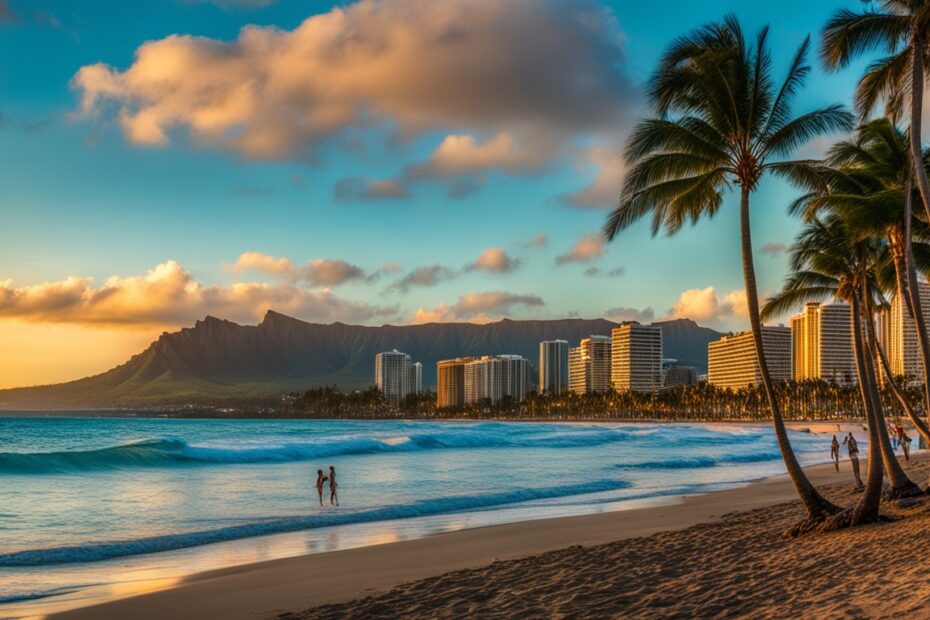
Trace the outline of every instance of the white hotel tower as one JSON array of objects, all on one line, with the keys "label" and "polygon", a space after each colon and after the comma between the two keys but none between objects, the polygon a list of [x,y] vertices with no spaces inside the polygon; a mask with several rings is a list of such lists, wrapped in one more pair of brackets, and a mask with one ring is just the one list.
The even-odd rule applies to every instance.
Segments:
[{"label": "white hotel tower", "polygon": [[521,402],[527,393],[530,380],[530,364],[528,360],[519,355],[499,355],[495,356],[485,356],[464,362],[464,404],[472,404],[487,400],[491,403],[496,403],[505,397],[510,397],[516,402]]},{"label": "white hotel tower", "polygon": [[539,392],[552,394],[567,391],[569,387],[569,343],[564,340],[542,341],[539,346]]},{"label": "white hotel tower", "polygon": [[662,387],[662,332],[660,326],[642,325],[637,322],[627,322],[612,330],[612,356],[611,377],[613,389],[620,391],[654,392]]},{"label": "white hotel tower", "polygon": [[[761,384],[761,372],[756,356],[752,334],[750,331],[725,336],[708,344],[708,383],[722,388],[741,389]],[[777,383],[789,380],[791,376],[791,329],[783,326],[762,326],[763,350],[773,382]]]},{"label": "white hotel tower", "polygon": [[569,372],[570,390],[580,394],[589,393],[606,392],[611,389],[611,337],[599,335],[593,335],[580,341],[579,347],[571,348],[569,354]]},{"label": "white hotel tower", "polygon": [[395,349],[389,352],[378,353],[375,357],[375,383],[385,399],[390,402],[397,403],[401,402],[410,394],[418,394],[422,387],[422,363],[411,364],[411,356]]}]

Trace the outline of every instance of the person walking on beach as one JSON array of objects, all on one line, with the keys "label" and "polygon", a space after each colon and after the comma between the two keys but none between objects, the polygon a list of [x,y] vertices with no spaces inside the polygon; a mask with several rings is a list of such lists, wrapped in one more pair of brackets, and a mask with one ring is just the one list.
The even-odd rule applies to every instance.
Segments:
[{"label": "person walking on beach", "polygon": [[856,490],[864,489],[864,485],[860,477],[859,454],[858,445],[852,433],[849,432],[843,443],[847,445],[848,452],[856,482]]},{"label": "person walking on beach", "polygon": [[895,425],[895,434],[897,437],[898,442],[902,449],[906,461],[909,462],[909,450],[911,438],[906,433],[902,425],[899,423]]},{"label": "person walking on beach", "polygon": [[833,436],[831,448],[831,460],[833,460],[837,473],[839,470],[840,445],[835,434]]},{"label": "person walking on beach", "polygon": [[328,475],[330,490],[330,501],[331,505],[339,505],[337,493],[337,488],[336,475],[334,467],[330,465],[329,470],[329,477]]},{"label": "person walking on beach", "polygon": [[318,474],[316,482],[316,488],[318,492],[320,505],[322,508],[323,504],[323,490],[324,484],[327,479],[322,469],[318,469]]}]

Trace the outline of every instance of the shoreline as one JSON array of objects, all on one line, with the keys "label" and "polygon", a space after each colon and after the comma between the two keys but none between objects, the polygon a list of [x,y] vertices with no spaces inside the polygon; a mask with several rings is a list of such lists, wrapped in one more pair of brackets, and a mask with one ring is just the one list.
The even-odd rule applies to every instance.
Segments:
[{"label": "shoreline", "polygon": [[[786,474],[750,482],[740,487],[666,499],[658,505],[585,515],[550,518],[479,527],[396,542],[270,560],[196,573],[173,583],[161,583],[157,591],[52,614],[53,618],[200,618],[204,617],[263,618],[325,605],[344,603],[366,596],[387,591],[399,585],[466,569],[479,569],[495,562],[528,558],[561,549],[599,545],[719,522],[724,516],[796,501],[796,495]],[[838,474],[831,464],[814,465],[805,469],[817,486],[850,481],[849,467],[843,463]],[[926,454],[914,457],[923,463]]]},{"label": "shoreline", "polygon": [[[197,416],[173,415],[166,411],[157,411],[65,410],[52,410],[32,411],[0,409],[0,419],[56,418],[61,419],[143,419],[253,421],[300,421],[375,422],[379,421],[402,422],[431,422],[446,423],[467,422],[476,423],[480,422],[561,423],[648,424],[710,424],[771,425],[771,419],[715,418],[680,418],[608,417],[518,417],[513,416],[457,417],[406,417],[402,416],[348,417],[253,416],[219,415]],[[848,426],[865,427],[861,419],[812,419],[784,420],[789,429],[799,425],[838,426]],[[909,420],[903,419],[903,425],[911,427]]]}]

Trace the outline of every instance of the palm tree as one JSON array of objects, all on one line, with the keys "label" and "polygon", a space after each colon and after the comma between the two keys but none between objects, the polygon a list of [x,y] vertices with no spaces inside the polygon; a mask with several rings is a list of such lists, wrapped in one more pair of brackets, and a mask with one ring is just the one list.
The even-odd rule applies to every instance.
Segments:
[{"label": "palm tree", "polygon": [[761,29],[752,45],[747,45],[738,21],[731,14],[718,23],[710,23],[675,40],[666,51],[649,87],[649,98],[658,116],[639,122],[626,145],[625,157],[631,168],[625,180],[619,205],[609,217],[603,231],[609,240],[641,218],[651,214],[653,235],[661,229],[673,235],[687,223],[716,215],[725,194],[734,185],[739,186],[742,260],[750,323],[760,372],[778,443],[789,474],[808,512],[808,522],[796,531],[815,524],[839,510],[816,490],[804,473],[790,445],[763,349],[750,226],[750,197],[766,171],[792,179],[798,171],[795,161],[779,161],[809,139],[824,133],[851,130],[854,117],[840,105],[832,105],[793,118],[791,113],[792,101],[811,69],[805,63],[810,38],[805,40],[794,55],[784,81],[779,85],[771,78],[772,62],[767,42],[767,28]]},{"label": "palm tree", "polygon": [[930,186],[926,170],[922,164],[921,120],[925,69],[930,39],[930,0],[881,0],[879,4],[883,11],[867,11],[860,13],[847,9],[838,10],[823,29],[821,59],[827,68],[835,70],[847,66],[854,58],[871,50],[884,50],[888,55],[873,62],[860,80],[856,94],[856,108],[862,119],[868,118],[880,102],[884,102],[886,115],[895,120],[902,117],[905,101],[909,99],[909,138],[912,168],[927,216],[930,221]]},{"label": "palm tree", "polygon": [[[835,143],[823,163],[809,164],[803,177],[810,192],[798,198],[788,210],[793,213],[801,213],[807,220],[826,210],[842,211],[851,229],[861,237],[877,235],[885,237],[890,270],[877,270],[877,275],[886,292],[894,292],[902,302],[915,323],[924,374],[924,409],[930,412],[930,340],[924,320],[917,285],[917,267],[927,270],[928,247],[923,242],[930,238],[930,231],[925,223],[912,217],[910,203],[913,198],[907,137],[887,119],[880,118],[860,126],[853,138]],[[876,352],[888,378],[890,387],[920,434],[930,443],[930,429],[915,413],[892,376],[890,366],[879,347]],[[915,236],[918,241],[916,258],[914,242]]]},{"label": "palm tree", "polygon": [[863,330],[862,321],[872,322],[868,312],[875,289],[873,266],[880,249],[875,239],[860,239],[837,214],[830,214],[827,220],[813,219],[800,234],[792,250],[791,271],[781,292],[768,300],[763,311],[763,317],[777,316],[806,301],[820,301],[827,296],[847,302],[851,307],[851,328],[858,381],[869,430],[869,456],[866,489],[851,514],[840,517],[834,525],[871,523],[879,518],[883,463],[895,497],[922,494],[921,490],[904,474],[891,449],[884,424],[884,417],[874,375],[874,362],[870,354],[870,329]]}]

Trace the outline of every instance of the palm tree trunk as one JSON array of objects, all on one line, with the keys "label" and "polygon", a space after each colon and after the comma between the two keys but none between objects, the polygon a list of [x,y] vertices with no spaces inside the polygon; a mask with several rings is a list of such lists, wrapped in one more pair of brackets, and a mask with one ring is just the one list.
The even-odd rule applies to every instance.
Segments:
[{"label": "palm tree trunk", "polygon": [[[912,318],[916,322],[915,316],[923,316],[919,296],[915,303],[905,279],[913,265],[912,247],[910,235],[910,197],[905,200],[906,220],[902,237],[904,249],[900,257],[895,256],[894,263],[897,289],[896,293],[900,303],[906,303],[907,310]],[[893,393],[904,409],[909,419],[929,447],[930,445],[930,427],[919,417],[910,404],[894,377],[885,353],[879,343],[877,347],[878,356]],[[928,411],[926,403],[930,401],[930,391],[927,380],[930,363],[930,340],[922,339],[918,330],[918,338],[921,349],[924,372],[924,410]],[[908,188],[909,195],[913,189],[912,181]]]},{"label": "palm tree trunk", "polygon": [[765,393],[768,401],[778,445],[788,473],[807,511],[808,519],[812,521],[820,521],[838,512],[839,508],[822,496],[810,481],[801,467],[791,446],[780,410],[764,352],[757,289],[752,250],[749,202],[749,190],[744,185],[741,189],[740,212],[742,261],[749,317],[756,356]]},{"label": "palm tree trunk", "polygon": [[911,40],[912,55],[911,70],[911,102],[909,136],[913,168],[924,206],[928,218],[930,218],[930,183],[923,165],[921,132],[923,91],[924,83],[924,71],[923,60],[924,36],[919,27],[915,25]]},{"label": "palm tree trunk", "polygon": [[908,418],[914,426],[918,433],[923,437],[926,444],[930,446],[930,431],[925,422],[918,417],[901,389],[892,373],[888,360],[880,344],[875,342],[875,354],[879,361],[890,388],[895,398],[904,410]]},{"label": "palm tree trunk", "polygon": [[866,367],[864,377],[872,405],[873,418],[879,441],[877,446],[880,450],[891,489],[888,498],[893,499],[923,495],[923,491],[906,475],[897,458],[890,443],[883,409],[874,374],[874,362],[871,352],[878,346],[875,337],[874,324],[872,318],[872,307],[867,290],[862,290],[862,308],[865,314],[863,318],[866,323],[866,345],[864,349],[864,354]]},{"label": "palm tree trunk", "polygon": [[854,294],[851,300],[851,324],[855,360],[859,382],[860,394],[863,402],[869,434],[868,453],[868,469],[866,482],[862,497],[853,509],[851,524],[856,525],[878,521],[881,497],[883,473],[882,462],[878,446],[879,440],[873,414],[873,407],[868,388],[867,365],[864,352],[860,314],[861,310],[858,296]]},{"label": "palm tree trunk", "polygon": [[911,219],[912,183],[910,180],[905,198],[905,216],[903,241],[904,245],[905,274],[907,281],[906,291],[907,295],[901,300],[907,302],[909,313],[914,323],[921,355],[923,374],[923,403],[924,415],[930,415],[930,335],[925,321],[913,253],[911,229]]}]

